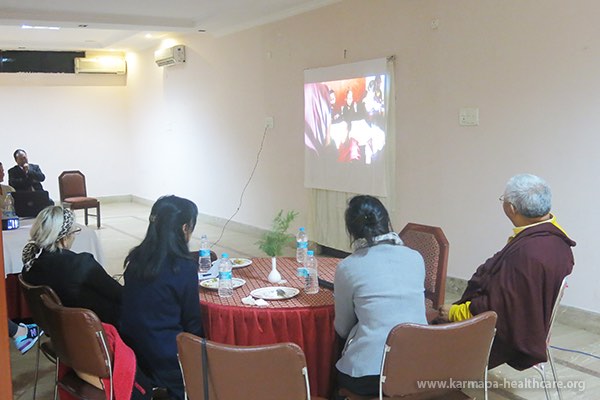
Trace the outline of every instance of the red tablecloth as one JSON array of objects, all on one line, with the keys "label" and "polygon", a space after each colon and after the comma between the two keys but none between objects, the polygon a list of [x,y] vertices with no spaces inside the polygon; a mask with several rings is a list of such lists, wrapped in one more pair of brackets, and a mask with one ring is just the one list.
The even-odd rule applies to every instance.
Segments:
[{"label": "red tablecloth", "polygon": [[[241,298],[248,296],[253,289],[269,286],[277,286],[268,282],[266,278],[271,269],[271,258],[258,258],[248,267],[234,269],[233,276],[247,280],[245,285],[235,290],[233,297],[223,299],[213,290],[201,289],[201,301],[204,327],[208,339],[222,343],[240,345],[257,345],[284,342],[292,342],[298,344],[304,351],[307,363],[311,388],[311,394],[328,398],[332,387],[332,373],[335,361],[334,303],[332,290],[320,288],[319,293],[311,295],[303,293],[303,279],[296,276],[298,265],[294,258],[277,258],[277,267],[283,278],[289,281],[281,286],[301,288],[300,294],[289,300],[269,301],[269,306],[265,308],[247,306],[241,303]],[[332,282],[338,260],[331,258],[319,258],[319,276]]]}]

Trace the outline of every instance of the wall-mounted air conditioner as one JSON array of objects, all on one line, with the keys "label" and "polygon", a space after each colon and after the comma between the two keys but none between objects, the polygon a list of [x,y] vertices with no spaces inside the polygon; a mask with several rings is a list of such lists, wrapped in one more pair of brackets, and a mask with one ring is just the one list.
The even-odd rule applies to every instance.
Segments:
[{"label": "wall-mounted air conditioner", "polygon": [[121,75],[126,74],[126,62],[123,57],[111,56],[97,56],[99,57],[83,58],[75,58],[75,73],[80,74],[114,74]]},{"label": "wall-mounted air conditioner", "polygon": [[159,50],[154,53],[155,59],[156,64],[161,67],[166,66],[183,63],[185,62],[185,47],[186,46],[182,45],[175,46]]}]

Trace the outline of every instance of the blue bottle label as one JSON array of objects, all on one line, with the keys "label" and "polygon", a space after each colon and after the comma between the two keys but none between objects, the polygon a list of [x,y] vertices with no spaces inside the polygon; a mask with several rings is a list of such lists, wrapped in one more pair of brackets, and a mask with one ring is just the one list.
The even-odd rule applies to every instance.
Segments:
[{"label": "blue bottle label", "polygon": [[303,242],[298,241],[297,244],[297,248],[308,248],[308,243],[307,241],[303,241]]},{"label": "blue bottle label", "polygon": [[298,268],[297,271],[297,275],[300,277],[307,277],[309,273],[307,268]]},{"label": "blue bottle label", "polygon": [[219,279],[227,280],[231,280],[232,278],[232,272],[230,271],[220,271],[219,274]]},{"label": "blue bottle label", "polygon": [[201,249],[199,253],[200,255],[200,257],[210,257],[210,250],[208,249]]}]

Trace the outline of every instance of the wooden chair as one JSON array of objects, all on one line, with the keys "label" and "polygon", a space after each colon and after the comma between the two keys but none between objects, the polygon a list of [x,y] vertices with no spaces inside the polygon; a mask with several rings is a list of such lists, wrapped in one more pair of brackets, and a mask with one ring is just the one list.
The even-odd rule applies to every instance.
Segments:
[{"label": "wooden chair", "polygon": [[[550,341],[552,329],[557,315],[557,311],[565,291],[566,287],[568,287],[568,275],[562,281],[551,315],[549,329],[546,342],[546,353],[548,361],[547,361],[550,365],[553,378],[556,384],[555,387],[556,388],[559,400],[562,400],[562,396],[558,382],[558,379],[550,350]],[[533,367],[540,375],[544,383],[544,388],[546,399],[550,400],[550,397],[548,389],[548,383],[546,380],[545,367],[546,363],[540,363]]]},{"label": "wooden chair", "polygon": [[[410,323],[399,324],[390,331],[385,344],[380,375],[379,392],[379,399],[392,398],[400,398],[408,400],[425,399],[431,400],[436,399],[454,400],[471,398],[461,390],[470,385],[477,389],[483,389],[485,399],[487,399],[487,368],[489,355],[494,336],[497,317],[496,312],[488,311],[464,321],[437,325],[422,325]],[[356,396],[344,389],[339,392],[350,399],[365,399],[365,397]]]},{"label": "wooden chair", "polygon": [[58,178],[61,203],[67,203],[64,205],[69,207],[73,210],[84,209],[85,221],[85,225],[88,226],[88,208],[96,208],[96,214],[89,214],[96,217],[97,221],[97,226],[99,229],[101,225],[100,208],[100,203],[96,198],[88,197],[87,193],[85,175],[77,170],[63,171]]},{"label": "wooden chair", "polygon": [[[109,350],[105,333],[102,325],[95,313],[88,309],[63,307],[45,293],[41,297],[44,310],[47,316],[48,327],[57,357],[54,400],[57,400],[58,386],[76,398],[90,400],[107,400],[105,391],[97,388],[79,377],[74,371],[109,380],[110,384],[108,400],[114,400],[114,392],[112,362],[112,355]],[[61,363],[73,369],[59,379],[59,370]]]},{"label": "wooden chair", "polygon": [[444,304],[445,292],[445,286],[447,274],[449,243],[441,228],[437,227],[413,223],[408,223],[399,234],[405,245],[419,252],[422,256],[424,260],[426,273],[425,280],[425,291],[427,318],[430,322],[438,316],[438,310],[440,306]]},{"label": "wooden chair", "polygon": [[[43,304],[42,305],[41,295],[44,294],[53,299],[58,304],[62,303],[54,291],[49,286],[41,286],[31,285],[26,282],[20,273],[18,279],[31,314],[34,321],[40,328],[44,332],[47,337],[50,337],[49,329],[49,325]],[[36,396],[38,378],[39,374],[39,368],[40,352],[46,356],[52,363],[56,364],[56,353],[52,344],[51,340],[43,341],[41,337],[38,341],[36,356],[36,366],[34,382],[33,399],[35,400]]]},{"label": "wooden chair", "polygon": [[[301,348],[292,342],[258,346],[237,346],[215,343],[188,333],[180,333],[177,338],[178,356],[185,386],[186,398],[192,400],[203,400],[205,387],[211,399],[227,400],[248,399],[281,400],[311,400],[305,356]],[[203,363],[203,352],[206,359]]]}]

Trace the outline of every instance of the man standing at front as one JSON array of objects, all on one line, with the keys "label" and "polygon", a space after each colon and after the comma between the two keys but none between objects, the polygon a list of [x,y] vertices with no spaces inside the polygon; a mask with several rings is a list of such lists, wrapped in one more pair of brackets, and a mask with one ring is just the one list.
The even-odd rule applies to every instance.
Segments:
[{"label": "man standing at front", "polygon": [[17,191],[40,191],[44,190],[41,183],[45,180],[45,176],[38,165],[34,164],[29,164],[26,151],[17,148],[13,155],[17,165],[9,169],[9,185],[13,187]]},{"label": "man standing at front", "polygon": [[504,212],[514,226],[514,233],[503,248],[479,267],[468,283],[467,287],[460,300],[453,305],[446,305],[441,308],[441,318],[451,321],[460,321],[489,310],[498,313],[497,329],[488,364],[489,369],[505,363],[518,370],[523,370],[546,360],[546,340],[549,329],[551,315],[562,281],[573,270],[574,260],[571,249],[575,244],[558,224],[551,212],[551,191],[546,182],[537,176],[529,174],[521,174],[512,177],[507,183],[504,193],[500,198]]}]

